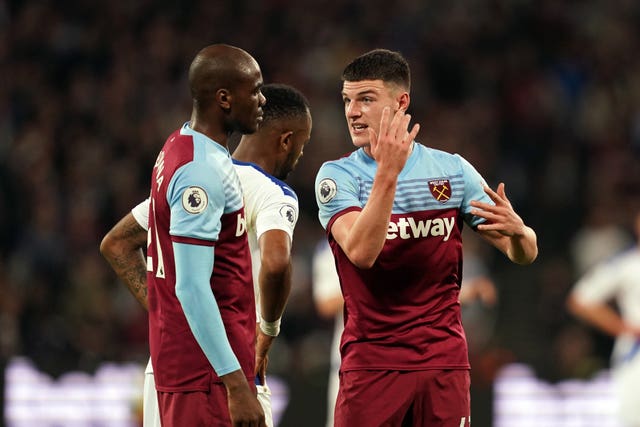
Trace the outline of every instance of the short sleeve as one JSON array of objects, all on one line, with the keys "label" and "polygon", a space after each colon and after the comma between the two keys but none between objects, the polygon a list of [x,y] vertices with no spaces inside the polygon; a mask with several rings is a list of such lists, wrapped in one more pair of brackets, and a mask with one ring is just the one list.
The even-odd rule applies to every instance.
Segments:
[{"label": "short sleeve", "polygon": [[144,230],[148,230],[149,219],[149,215],[150,199],[148,198],[133,208],[131,212],[134,218],[137,222]]},{"label": "short sleeve", "polygon": [[297,201],[291,197],[278,197],[263,208],[258,210],[256,214],[256,237],[258,240],[264,232],[271,230],[281,230],[286,232],[292,240],[295,227],[297,222],[299,210]]},{"label": "short sleeve", "polygon": [[326,229],[328,224],[333,217],[340,212],[351,207],[363,208],[362,204],[359,199],[359,187],[358,179],[343,168],[333,162],[329,162],[322,165],[316,177],[315,185],[316,191],[316,199],[319,209],[319,219],[322,226]]},{"label": "short sleeve", "polygon": [[484,191],[484,186],[487,185],[485,180],[469,162],[461,156],[457,154],[454,156],[459,159],[464,183],[464,192],[461,209],[465,221],[469,226],[474,227],[485,221],[485,219],[471,214],[470,212],[473,208],[470,204],[471,200],[480,201],[494,205],[494,203]]},{"label": "short sleeve", "polygon": [[191,162],[178,169],[172,178],[167,191],[167,201],[171,211],[170,235],[212,241],[217,241],[221,228],[221,219],[225,205],[225,195],[223,182],[216,169],[205,163],[199,162]]},{"label": "short sleeve", "polygon": [[572,293],[577,300],[584,304],[603,303],[613,298],[618,291],[618,287],[621,282],[618,277],[621,270],[615,261],[610,261],[599,265],[587,272],[576,284]]}]

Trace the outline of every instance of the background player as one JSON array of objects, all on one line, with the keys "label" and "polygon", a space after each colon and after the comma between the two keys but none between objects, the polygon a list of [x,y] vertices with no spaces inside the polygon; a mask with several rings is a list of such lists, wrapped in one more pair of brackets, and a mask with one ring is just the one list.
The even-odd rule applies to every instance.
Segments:
[{"label": "background player", "polygon": [[[626,427],[640,427],[640,395],[637,390],[640,379],[640,212],[635,216],[634,230],[637,241],[634,247],[590,269],[575,285],[568,298],[567,303],[570,312],[607,335],[616,338],[611,360],[612,372],[618,398],[620,417]],[[610,306],[610,302],[616,302],[618,310]]]},{"label": "background player", "polygon": [[333,254],[326,240],[322,240],[317,246],[312,258],[312,287],[315,306],[318,313],[322,318],[334,320],[330,354],[330,365],[327,386],[327,394],[326,427],[333,427],[335,405],[339,384],[340,353],[339,349],[340,339],[343,329],[343,310],[344,302],[336,269]]},{"label": "background player", "polygon": [[335,425],[339,427],[356,425],[379,426],[466,426],[470,424],[469,363],[458,298],[461,278],[463,220],[517,264],[530,264],[537,256],[536,235],[513,210],[501,182],[496,192],[490,189],[475,169],[463,157],[428,148],[414,141],[420,125],[407,129],[411,118],[405,112],[409,106],[410,74],[409,65],[399,53],[377,48],[355,59],[344,69],[342,94],[347,122],[353,143],[358,149],[349,156],[322,164],[316,178],[316,195],[321,223],[325,229],[334,255],[345,301],[345,330],[342,336],[340,385],[335,414]]},{"label": "background player", "polygon": [[[310,136],[312,123],[308,102],[300,92],[290,86],[272,84],[261,87],[267,102],[263,108],[263,120],[257,132],[250,135],[243,135],[234,153],[234,166],[240,179],[244,194],[249,242],[252,251],[255,291],[260,301],[262,322],[259,327],[256,358],[256,374],[259,378],[258,396],[264,410],[268,425],[272,425],[269,392],[265,379],[268,351],[274,338],[278,333],[279,322],[290,291],[291,281],[291,244],[298,213],[298,202],[294,191],[282,181],[295,167]],[[143,306],[147,307],[145,267],[141,248],[146,244],[148,217],[148,200],[136,207],[115,225],[103,239],[101,250],[116,272]],[[159,426],[152,367],[149,361],[145,375],[144,410],[144,423],[146,427]]]}]

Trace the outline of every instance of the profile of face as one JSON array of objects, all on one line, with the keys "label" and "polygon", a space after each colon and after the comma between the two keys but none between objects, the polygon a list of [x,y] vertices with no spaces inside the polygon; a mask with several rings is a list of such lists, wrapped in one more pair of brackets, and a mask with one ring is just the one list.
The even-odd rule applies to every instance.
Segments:
[{"label": "profile of face", "polygon": [[312,125],[312,119],[310,114],[308,111],[306,115],[301,117],[295,121],[295,125],[290,136],[289,146],[289,150],[283,162],[279,166],[275,172],[276,177],[283,180],[295,169],[299,160],[303,155],[304,148],[310,140]]},{"label": "profile of face", "polygon": [[386,107],[391,107],[392,114],[400,108],[408,108],[408,97],[402,97],[406,92],[401,91],[398,87],[392,84],[388,84],[381,80],[364,80],[360,81],[344,81],[342,93],[345,115],[353,144],[358,147],[367,147],[370,143],[369,128],[378,133],[383,110]]},{"label": "profile of face", "polygon": [[245,72],[244,76],[239,82],[231,91],[231,112],[229,119],[232,123],[232,129],[244,134],[251,134],[257,131],[259,124],[262,120],[263,113],[262,108],[267,100],[260,90],[263,83],[262,75],[257,62],[251,60],[251,64]]}]

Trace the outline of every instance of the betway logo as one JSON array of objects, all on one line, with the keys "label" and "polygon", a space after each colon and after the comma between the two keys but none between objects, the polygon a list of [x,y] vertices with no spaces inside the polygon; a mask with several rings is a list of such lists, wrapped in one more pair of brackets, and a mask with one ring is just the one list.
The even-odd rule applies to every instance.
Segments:
[{"label": "betway logo", "polygon": [[416,220],[411,217],[399,217],[396,222],[389,222],[386,239],[394,239],[398,238],[405,239],[433,236],[443,236],[443,242],[448,240],[455,224],[455,217],[429,219],[427,220]]}]

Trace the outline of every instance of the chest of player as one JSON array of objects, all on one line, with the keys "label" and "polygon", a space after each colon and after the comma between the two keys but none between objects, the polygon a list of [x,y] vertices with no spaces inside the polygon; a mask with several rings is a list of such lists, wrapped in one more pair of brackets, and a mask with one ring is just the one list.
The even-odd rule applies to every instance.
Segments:
[{"label": "chest of player", "polygon": [[[446,210],[454,208],[458,208],[462,205],[464,193],[464,181],[461,175],[456,176],[434,177],[427,176],[421,177],[411,177],[398,180],[392,213],[405,214],[413,212]],[[356,178],[360,203],[364,206],[370,197],[374,179]]]}]

